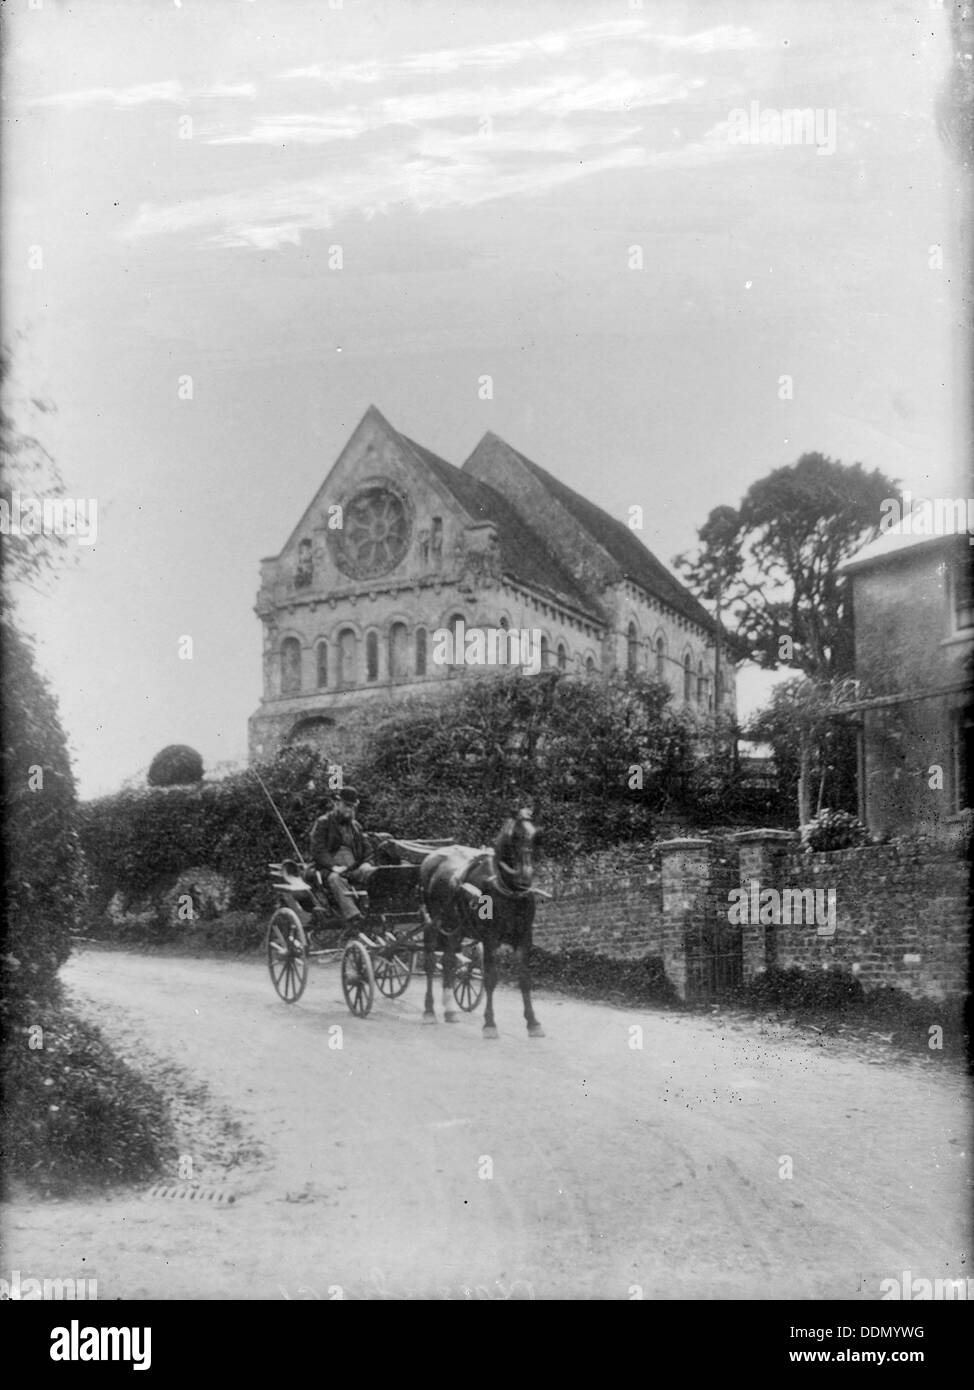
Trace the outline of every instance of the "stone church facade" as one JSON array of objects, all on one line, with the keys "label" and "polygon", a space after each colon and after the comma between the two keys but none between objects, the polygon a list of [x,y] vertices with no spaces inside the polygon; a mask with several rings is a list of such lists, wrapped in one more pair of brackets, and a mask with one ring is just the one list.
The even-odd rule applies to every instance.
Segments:
[{"label": "stone church facade", "polygon": [[263,695],[249,726],[250,760],[267,759],[289,743],[310,742],[339,759],[349,753],[350,724],[361,729],[369,707],[407,696],[449,697],[453,682],[496,669],[437,665],[432,634],[463,621],[466,629],[507,627],[540,631],[542,666],[592,678],[612,672],[648,672],[668,682],[675,700],[706,712],[735,710],[735,672],[730,647],[724,644],[717,669],[715,623],[685,587],[643,546],[635,533],[489,432],[459,469],[399,433],[370,406],[279,555],[263,560],[256,611],[263,625]]}]

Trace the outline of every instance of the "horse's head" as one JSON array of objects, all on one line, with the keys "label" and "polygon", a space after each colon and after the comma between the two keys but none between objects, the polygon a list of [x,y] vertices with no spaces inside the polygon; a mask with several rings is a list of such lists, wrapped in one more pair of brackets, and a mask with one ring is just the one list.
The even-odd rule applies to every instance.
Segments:
[{"label": "horse's head", "polygon": [[516,892],[526,892],[531,889],[533,878],[533,844],[536,832],[532,819],[533,811],[528,808],[523,808],[504,822],[494,847],[494,853],[501,879],[509,890]]}]

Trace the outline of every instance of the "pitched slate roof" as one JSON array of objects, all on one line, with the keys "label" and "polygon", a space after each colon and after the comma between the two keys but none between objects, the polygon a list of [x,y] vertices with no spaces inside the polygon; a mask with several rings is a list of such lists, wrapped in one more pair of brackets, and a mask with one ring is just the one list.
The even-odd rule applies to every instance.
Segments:
[{"label": "pitched slate roof", "polygon": [[580,611],[599,623],[604,622],[604,617],[568,569],[518,511],[493,488],[459,469],[396,430],[396,437],[449,492],[473,521],[489,521],[496,526],[503,572]]},{"label": "pitched slate roof", "polygon": [[631,528],[613,517],[546,471],[497,436],[489,432],[485,437],[496,441],[541,483],[614,562],[620,577],[629,579],[645,591],[709,632],[715,631],[715,620],[690,592],[642,543]]}]

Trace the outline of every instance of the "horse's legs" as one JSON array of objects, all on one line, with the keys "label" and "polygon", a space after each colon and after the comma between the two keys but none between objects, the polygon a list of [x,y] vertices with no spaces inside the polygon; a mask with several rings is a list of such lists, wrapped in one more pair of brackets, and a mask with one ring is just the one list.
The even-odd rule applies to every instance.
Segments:
[{"label": "horse's legs", "polygon": [[425,971],[426,975],[426,989],[423,1018],[423,1024],[431,1024],[436,1023],[433,994],[433,978],[435,967],[434,945],[435,941],[435,927],[427,910],[423,907],[422,911]]},{"label": "horse's legs", "polygon": [[531,996],[531,984],[530,961],[531,937],[528,935],[523,937],[515,950],[519,987],[521,991],[524,1007],[524,1015],[527,1025],[529,1037],[536,1038],[545,1037],[544,1032],[533,1011]]},{"label": "horse's legs", "polygon": [[445,1023],[458,1023],[461,1017],[460,1013],[454,1006],[454,1001],[452,995],[456,969],[456,955],[452,936],[446,936],[443,942],[442,969],[442,999]]},{"label": "horse's legs", "polygon": [[483,1035],[484,1039],[497,1039],[499,1035],[495,1025],[493,1009],[493,995],[497,980],[497,969],[495,957],[495,944],[489,935],[483,939],[484,955],[483,969],[486,999]]}]

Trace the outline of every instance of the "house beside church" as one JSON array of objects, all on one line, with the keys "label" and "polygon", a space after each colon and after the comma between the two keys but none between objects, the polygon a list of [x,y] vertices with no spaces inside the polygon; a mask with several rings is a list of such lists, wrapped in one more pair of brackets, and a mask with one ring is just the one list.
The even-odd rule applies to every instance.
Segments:
[{"label": "house beside church", "polygon": [[856,674],[862,698],[853,706],[861,720],[859,742],[859,816],[873,832],[894,836],[924,834],[943,840],[969,817],[974,799],[974,596],[971,579],[972,550],[968,534],[930,534],[910,524],[909,516],[864,547],[841,567],[852,583]]},{"label": "house beside church", "polygon": [[339,758],[347,753],[346,723],[354,711],[357,724],[369,704],[411,695],[448,696],[452,683],[493,669],[439,665],[434,659],[434,633],[441,629],[508,628],[540,632],[540,665],[593,679],[613,672],[650,673],[670,685],[674,699],[707,713],[736,711],[735,670],[730,644],[698,601],[644,546],[634,531],[489,432],[459,469],[396,431],[374,407],[369,407],[279,555],[263,560],[256,611],[263,625],[263,690],[260,706],[250,719],[250,758],[264,760],[289,743],[310,742]]}]

